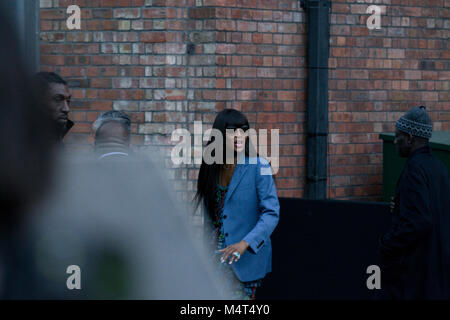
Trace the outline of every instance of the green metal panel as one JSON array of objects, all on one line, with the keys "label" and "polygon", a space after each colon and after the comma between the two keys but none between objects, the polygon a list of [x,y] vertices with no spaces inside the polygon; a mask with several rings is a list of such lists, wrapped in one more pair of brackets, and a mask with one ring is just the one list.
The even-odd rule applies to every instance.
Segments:
[{"label": "green metal panel", "polygon": [[[390,197],[394,195],[396,184],[404,165],[406,158],[401,158],[398,154],[397,147],[393,144],[395,135],[394,133],[383,133],[378,136],[383,140],[383,201],[390,201]],[[438,131],[433,133],[432,137],[430,140],[430,146],[434,155],[445,164],[450,172],[450,131]]]}]

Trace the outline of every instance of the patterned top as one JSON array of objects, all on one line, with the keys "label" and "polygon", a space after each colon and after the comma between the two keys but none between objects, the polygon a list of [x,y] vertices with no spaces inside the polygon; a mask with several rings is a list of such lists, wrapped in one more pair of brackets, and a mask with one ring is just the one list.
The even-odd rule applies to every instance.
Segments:
[{"label": "patterned top", "polygon": [[219,184],[217,184],[216,195],[216,207],[214,219],[213,223],[214,229],[215,238],[214,240],[216,244],[218,250],[222,249],[226,247],[225,243],[225,239],[223,225],[223,209],[225,197],[228,190],[228,186],[222,186]]}]

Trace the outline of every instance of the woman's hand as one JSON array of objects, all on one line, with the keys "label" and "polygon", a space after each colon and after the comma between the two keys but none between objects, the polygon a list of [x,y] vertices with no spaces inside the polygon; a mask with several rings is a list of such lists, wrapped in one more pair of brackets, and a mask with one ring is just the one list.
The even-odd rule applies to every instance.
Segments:
[{"label": "woman's hand", "polygon": [[242,254],[246,251],[249,246],[249,244],[245,241],[243,240],[239,242],[231,245],[221,250],[219,250],[219,252],[223,252],[223,254],[221,258],[221,262],[223,263],[227,261],[227,259],[231,256],[229,263],[230,264],[234,263],[232,262],[237,262]]}]

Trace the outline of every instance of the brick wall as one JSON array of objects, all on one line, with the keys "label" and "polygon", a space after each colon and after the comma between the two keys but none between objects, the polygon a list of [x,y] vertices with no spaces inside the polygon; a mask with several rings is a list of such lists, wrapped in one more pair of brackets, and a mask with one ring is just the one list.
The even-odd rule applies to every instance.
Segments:
[{"label": "brick wall", "polygon": [[[329,175],[329,196],[333,198],[348,198],[380,200],[382,190],[382,144],[378,137],[380,132],[394,132],[394,122],[409,108],[424,104],[434,122],[434,130],[450,130],[450,45],[448,39],[450,35],[450,1],[439,0],[421,1],[416,0],[404,1],[397,0],[365,1],[334,0],[332,4],[331,25],[331,41],[329,83]],[[369,30],[366,26],[367,15],[366,11],[370,3],[379,4],[382,10],[381,29]]]},{"label": "brick wall", "polygon": [[[133,116],[133,143],[137,149],[150,145],[160,147],[168,158],[173,144],[169,134],[176,128],[192,129],[194,120],[202,120],[204,124],[211,125],[217,111],[229,106],[241,110],[248,116],[253,128],[280,129],[280,170],[275,179],[280,196],[303,197],[305,168],[304,124],[306,105],[306,34],[305,13],[296,0],[41,0],[41,69],[56,71],[69,80],[74,97],[72,115],[77,124],[65,141],[74,150],[89,150],[92,139],[89,126],[101,111],[120,108]],[[378,139],[378,132],[392,131],[394,120],[411,106],[424,102],[435,121],[435,130],[449,130],[449,7],[450,1],[421,1],[379,1],[384,7],[381,30],[368,30],[365,23],[368,16],[365,12],[369,4],[360,1],[336,1],[332,0],[329,97],[330,123],[328,196],[335,198],[379,199],[381,194],[381,143]],[[179,191],[193,191],[198,170],[195,165],[172,168],[170,175]],[[82,30],[73,32],[66,29],[66,7],[77,3],[82,9]],[[168,167],[174,166],[166,159]]]},{"label": "brick wall", "polygon": [[[78,149],[91,143],[90,124],[100,112],[114,108],[125,110],[133,116],[133,142],[137,145],[157,145],[164,149],[167,157],[171,149],[170,134],[177,127],[192,129],[194,119],[211,126],[217,111],[229,106],[242,110],[256,129],[280,128],[280,163],[282,167],[276,177],[280,196],[301,196],[303,187],[304,141],[303,132],[305,77],[304,73],[305,35],[302,12],[297,1],[220,1],[216,0],[192,1],[136,1],[41,1],[41,62],[43,70],[55,70],[70,80],[74,96],[73,117],[77,124],[67,138],[67,143]],[[179,190],[194,190],[198,169],[192,165],[172,170],[171,175]],[[65,8],[73,3],[82,7],[82,31],[67,31],[65,24]]]}]

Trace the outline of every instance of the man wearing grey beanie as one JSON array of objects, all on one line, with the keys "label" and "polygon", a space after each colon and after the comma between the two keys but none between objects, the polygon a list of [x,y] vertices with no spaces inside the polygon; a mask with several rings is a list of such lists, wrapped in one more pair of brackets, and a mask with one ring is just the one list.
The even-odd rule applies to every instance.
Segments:
[{"label": "man wearing grey beanie", "polygon": [[433,156],[428,142],[432,135],[432,122],[423,105],[410,110],[395,123],[396,130],[394,142],[397,146],[400,156],[408,158],[398,181],[393,202],[391,206],[392,220],[390,229],[380,239],[380,254],[382,274],[382,288],[392,299],[450,299],[450,182],[447,168],[437,159]]}]

